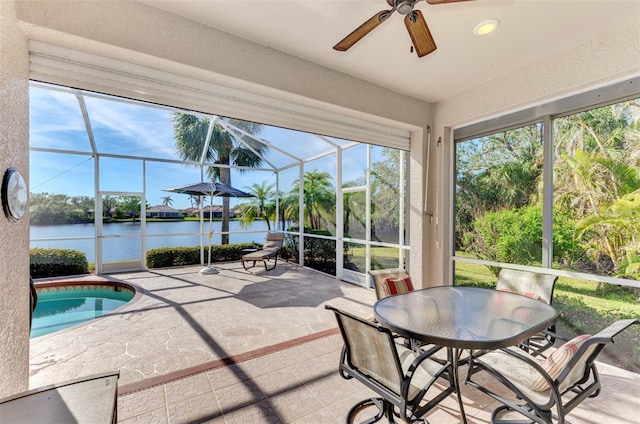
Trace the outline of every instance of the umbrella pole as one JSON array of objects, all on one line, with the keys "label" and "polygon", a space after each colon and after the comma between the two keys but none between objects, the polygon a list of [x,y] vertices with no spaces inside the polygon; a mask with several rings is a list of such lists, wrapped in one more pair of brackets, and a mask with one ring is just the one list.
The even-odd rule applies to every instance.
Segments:
[{"label": "umbrella pole", "polygon": [[204,275],[213,274],[217,274],[219,271],[215,268],[211,266],[211,258],[212,232],[213,234],[212,227],[212,221],[213,199],[214,195],[211,195],[210,210],[210,226],[208,236],[209,240],[208,257],[208,266],[200,270],[200,274]]}]

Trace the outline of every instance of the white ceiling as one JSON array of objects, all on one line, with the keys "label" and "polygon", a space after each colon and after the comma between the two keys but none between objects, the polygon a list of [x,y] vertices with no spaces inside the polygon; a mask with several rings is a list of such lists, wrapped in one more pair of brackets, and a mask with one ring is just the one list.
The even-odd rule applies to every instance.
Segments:
[{"label": "white ceiling", "polygon": [[[421,58],[410,52],[411,42],[401,15],[397,12],[346,52],[335,51],[331,47],[378,12],[390,8],[384,0],[141,0],[148,4],[222,30],[263,45],[428,102],[436,102],[456,95],[501,75],[510,73],[592,39],[606,31],[640,21],[640,0],[476,0],[433,5],[421,1],[415,6],[422,11],[438,47],[435,52]],[[501,25],[493,34],[483,37],[473,36],[473,27],[486,18],[497,18]]]}]

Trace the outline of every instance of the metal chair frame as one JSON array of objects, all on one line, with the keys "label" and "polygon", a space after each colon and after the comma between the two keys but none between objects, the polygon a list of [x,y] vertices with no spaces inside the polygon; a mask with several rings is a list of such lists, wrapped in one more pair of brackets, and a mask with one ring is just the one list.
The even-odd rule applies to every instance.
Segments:
[{"label": "metal chair frame", "polygon": [[[478,389],[489,396],[503,404],[494,410],[492,414],[492,423],[510,424],[535,422],[541,424],[550,424],[555,420],[560,424],[566,423],[566,416],[586,398],[595,397],[600,393],[601,387],[600,379],[595,362],[596,358],[608,343],[612,343],[615,336],[633,324],[640,323],[639,319],[629,319],[616,322],[584,341],[570,360],[562,370],[556,379],[552,379],[545,371],[538,360],[533,356],[525,353],[518,349],[508,348],[500,349],[508,355],[508,361],[524,361],[543,377],[549,386],[548,400],[543,403],[535,402],[529,395],[510,380],[503,370],[495,366],[504,362],[497,362],[492,366],[487,363],[487,356],[496,354],[490,353],[480,356],[471,355],[469,368],[465,383]],[[517,401],[504,397],[472,380],[473,375],[484,370],[515,394]],[[510,419],[501,419],[500,415],[514,411],[529,419],[525,421]],[[567,401],[563,402],[563,397],[570,397]],[[583,365],[583,369],[575,368]]]},{"label": "metal chair frame", "polygon": [[[407,350],[415,358],[405,374],[402,368],[397,349],[404,349],[396,344],[392,332],[385,328],[368,321],[327,305],[326,308],[334,312],[345,344],[342,351],[339,369],[340,375],[346,379],[354,378],[380,396],[366,399],[353,406],[347,415],[346,423],[353,423],[357,414],[364,409],[374,405],[378,411],[376,416],[365,422],[372,423],[386,417],[390,423],[394,423],[396,417],[407,423],[411,423],[423,420],[423,416],[454,391],[450,361],[441,364],[429,358],[434,352],[430,350],[419,353]],[[371,375],[376,373],[353,364],[352,355],[359,349],[363,352],[374,353],[380,355],[381,351],[371,350],[371,346],[358,346],[353,344],[348,331],[345,327],[345,320],[353,320],[359,325],[372,327],[383,341],[387,354],[391,356],[395,365],[395,377],[400,383],[399,393]],[[431,378],[427,385],[411,398],[409,393],[415,371],[424,361],[433,361],[432,365],[438,366],[438,370]],[[447,378],[449,385],[445,390],[426,401],[425,396],[435,381],[440,378]]]}]

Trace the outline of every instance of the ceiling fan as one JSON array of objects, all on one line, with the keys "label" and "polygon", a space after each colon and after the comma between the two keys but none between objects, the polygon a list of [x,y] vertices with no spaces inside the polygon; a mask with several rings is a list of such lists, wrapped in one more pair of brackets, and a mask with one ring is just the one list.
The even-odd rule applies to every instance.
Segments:
[{"label": "ceiling fan", "polygon": [[[381,11],[365,22],[348,35],[332,48],[339,51],[346,51],[375,28],[386,20],[396,11],[405,16],[404,21],[409,34],[418,57],[422,57],[436,50],[436,45],[421,11],[414,9],[415,4],[422,0],[385,0],[392,9]],[[424,0],[429,4],[433,5],[463,1],[469,0]]]}]

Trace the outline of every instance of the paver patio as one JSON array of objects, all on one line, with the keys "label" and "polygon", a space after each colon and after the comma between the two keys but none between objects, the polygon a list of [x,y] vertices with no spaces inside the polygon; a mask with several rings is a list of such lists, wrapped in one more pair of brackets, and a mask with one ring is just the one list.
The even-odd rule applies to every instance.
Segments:
[{"label": "paver patio", "polygon": [[[375,295],[373,291],[335,280],[317,272],[286,263],[269,272],[257,268],[254,273],[245,272],[239,263],[215,264],[221,271],[216,275],[198,275],[199,266],[120,274],[110,277],[136,285],[140,293],[134,300],[112,314],[79,326],[31,340],[30,388],[116,369],[120,370],[119,391],[119,422],[150,422],[275,423],[286,422],[309,423],[341,423],[350,406],[367,395],[366,389],[356,382],[344,380],[337,373],[341,342],[333,315],[323,307],[329,304],[364,317],[371,317]],[[604,389],[600,396],[586,401],[568,417],[572,423],[611,423],[630,424],[640,422],[640,375],[602,364],[600,368]],[[470,423],[487,423],[494,405],[488,397],[469,387],[464,387],[463,392]],[[459,423],[456,399],[452,396],[431,413],[428,420],[433,423]],[[89,277],[93,280],[105,280],[100,277]]]}]

